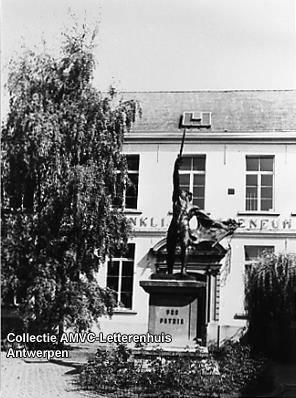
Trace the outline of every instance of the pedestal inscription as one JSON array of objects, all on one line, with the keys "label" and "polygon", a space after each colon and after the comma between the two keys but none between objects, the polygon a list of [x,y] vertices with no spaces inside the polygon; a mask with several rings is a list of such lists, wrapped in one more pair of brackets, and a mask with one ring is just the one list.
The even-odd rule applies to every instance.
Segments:
[{"label": "pedestal inscription", "polygon": [[157,280],[140,281],[140,283],[144,290],[150,294],[149,305],[149,316],[148,331],[153,334],[159,334],[163,332],[172,336],[172,343],[169,345],[178,346],[194,345],[197,334],[198,300],[198,296],[200,289],[205,283],[191,280]]},{"label": "pedestal inscription", "polygon": [[[194,343],[194,338],[196,338],[197,328],[197,298],[190,298],[189,303],[176,303],[175,306],[162,305],[169,299],[165,297],[158,296],[150,306],[149,321],[149,332],[156,334],[163,332],[172,336],[172,344]],[[171,301],[174,298],[170,297]]]}]

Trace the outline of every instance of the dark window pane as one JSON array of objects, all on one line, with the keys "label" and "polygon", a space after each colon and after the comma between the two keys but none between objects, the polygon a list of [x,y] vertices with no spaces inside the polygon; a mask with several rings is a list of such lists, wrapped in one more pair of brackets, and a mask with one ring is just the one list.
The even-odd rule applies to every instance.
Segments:
[{"label": "dark window pane", "polygon": [[133,192],[137,193],[138,187],[138,174],[129,174],[128,177],[128,188],[133,190]]},{"label": "dark window pane", "polygon": [[198,175],[194,175],[194,180],[193,184],[195,185],[204,186],[205,184],[205,176],[204,174],[200,174]]},{"label": "dark window pane", "polygon": [[107,279],[107,287],[117,292],[118,292],[119,280],[120,279],[116,276],[108,276]]},{"label": "dark window pane", "polygon": [[126,197],[131,197],[136,198],[137,196],[137,192],[134,186],[131,186],[127,188],[126,193]]},{"label": "dark window pane", "polygon": [[246,159],[247,167],[247,171],[258,171],[259,169],[259,157],[247,157]]},{"label": "dark window pane", "polygon": [[246,210],[249,211],[256,211],[257,209],[257,201],[248,199],[246,201]]},{"label": "dark window pane", "polygon": [[272,187],[265,187],[261,188],[261,198],[264,199],[270,199],[270,200],[272,199],[272,195],[273,191]]},{"label": "dark window pane", "polygon": [[125,207],[128,209],[137,209],[137,199],[138,198],[134,197],[127,196],[126,199],[125,203]]},{"label": "dark window pane", "polygon": [[197,156],[193,157],[193,170],[198,171],[205,171],[205,160],[206,160],[205,156]]},{"label": "dark window pane", "polygon": [[274,246],[245,246],[245,261],[250,261],[256,259],[262,255],[266,253],[272,254],[274,251]]},{"label": "dark window pane", "polygon": [[195,205],[199,207],[200,209],[204,209],[204,205],[205,201],[204,197],[193,197],[193,205]]},{"label": "dark window pane", "polygon": [[139,170],[139,155],[128,155],[126,156],[127,160],[128,170],[137,171]]},{"label": "dark window pane", "polygon": [[127,292],[132,292],[133,284],[133,277],[126,277],[122,278],[122,283],[121,290]]},{"label": "dark window pane", "polygon": [[245,251],[245,261],[249,261],[254,258],[254,247],[250,246],[246,246],[244,247]]},{"label": "dark window pane", "polygon": [[125,257],[130,259],[134,259],[135,248],[135,244],[128,244],[128,248],[127,253]]},{"label": "dark window pane", "polygon": [[[127,158],[128,170],[129,171],[128,176],[128,180],[127,185],[125,191],[125,207],[131,209],[135,209],[137,208],[138,186],[138,173],[134,172],[138,172],[139,168],[139,155],[127,155],[126,158]],[[134,173],[131,172],[132,170]]]},{"label": "dark window pane", "polygon": [[185,186],[189,187],[190,181],[190,175],[188,174],[180,174],[180,184],[181,186]]},{"label": "dark window pane", "polygon": [[133,185],[131,185],[127,187],[126,192],[126,196],[135,196],[136,198],[137,194],[137,187]]},{"label": "dark window pane", "polygon": [[257,210],[257,198],[255,197],[247,196],[246,199],[246,210],[252,210],[250,211]]},{"label": "dark window pane", "polygon": [[193,187],[193,196],[196,197],[203,197],[204,195],[205,190],[204,187]]},{"label": "dark window pane", "polygon": [[272,200],[270,199],[262,199],[261,202],[261,210],[272,210]]},{"label": "dark window pane", "polygon": [[132,292],[126,292],[122,291],[121,294],[120,306],[131,309],[132,307]]},{"label": "dark window pane", "polygon": [[133,274],[133,261],[123,261],[122,268],[122,276],[124,277],[128,276],[132,276]]},{"label": "dark window pane", "polygon": [[273,157],[261,157],[260,160],[260,170],[263,171],[273,171]]},{"label": "dark window pane", "polygon": [[136,209],[137,207],[138,186],[138,175],[136,174],[129,174],[128,184],[126,189],[125,202],[125,207],[127,208]]},{"label": "dark window pane", "polygon": [[267,186],[271,187],[273,184],[273,175],[262,175],[261,178],[261,185],[263,186]]},{"label": "dark window pane", "polygon": [[109,261],[108,264],[108,276],[118,276],[119,274],[119,262],[117,261]]},{"label": "dark window pane", "polygon": [[246,185],[249,186],[257,186],[257,175],[247,175],[246,178]]},{"label": "dark window pane", "polygon": [[114,291],[116,292],[112,295],[114,295],[115,302],[118,303],[118,291]]},{"label": "dark window pane", "polygon": [[182,163],[180,167],[180,170],[185,170],[187,171],[192,169],[192,157],[182,157]]},{"label": "dark window pane", "polygon": [[247,187],[246,190],[246,198],[249,199],[257,199],[257,188],[255,187]]},{"label": "dark window pane", "polygon": [[249,261],[258,257],[258,247],[256,246],[245,246],[245,261]]}]

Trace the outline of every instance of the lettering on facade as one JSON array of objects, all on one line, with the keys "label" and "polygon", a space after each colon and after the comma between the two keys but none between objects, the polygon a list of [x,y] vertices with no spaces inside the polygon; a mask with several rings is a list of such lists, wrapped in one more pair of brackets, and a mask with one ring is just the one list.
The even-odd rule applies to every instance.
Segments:
[{"label": "lettering on facade", "polygon": [[[246,231],[283,231],[296,230],[296,219],[286,218],[288,219],[269,217],[271,218],[261,218],[246,217],[242,218],[238,218],[237,221],[241,223],[241,227],[237,230],[241,232]],[[154,216],[150,217],[138,216],[128,216],[130,223],[132,228],[136,230],[154,229],[167,230],[170,222],[171,216],[160,218]]]},{"label": "lettering on facade", "polygon": [[151,217],[150,221],[150,225],[152,228],[156,228],[158,226],[154,221],[154,217]]},{"label": "lettering on facade", "polygon": [[256,218],[239,218],[237,221],[241,223],[241,227],[238,231],[249,230],[272,231],[283,231],[294,230],[296,229],[296,225],[293,225],[292,219],[270,219],[266,218],[262,219]]},{"label": "lettering on facade", "polygon": [[136,227],[137,225],[137,217],[130,217],[128,218],[130,223],[131,223],[132,226]]},{"label": "lettering on facade", "polygon": [[134,216],[129,216],[127,217],[130,222],[131,226],[136,229],[138,228],[145,229],[149,228],[158,229],[167,229],[169,225],[171,217],[155,218],[157,217],[146,217],[140,216],[142,217]]},{"label": "lettering on facade", "polygon": [[141,217],[140,220],[140,225],[138,226],[143,227],[147,227],[147,222],[148,218],[146,216],[145,218]]},{"label": "lettering on facade", "polygon": [[272,229],[276,229],[275,230],[279,229],[279,221],[277,220],[272,220]]},{"label": "lettering on facade", "polygon": [[292,227],[291,219],[287,220],[284,220],[283,225],[283,229],[291,229]]}]

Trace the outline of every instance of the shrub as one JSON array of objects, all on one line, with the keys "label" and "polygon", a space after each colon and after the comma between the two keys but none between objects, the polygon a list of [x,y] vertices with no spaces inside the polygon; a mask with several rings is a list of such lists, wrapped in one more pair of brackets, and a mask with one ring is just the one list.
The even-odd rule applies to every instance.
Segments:
[{"label": "shrub", "polygon": [[262,376],[266,370],[267,362],[266,358],[258,355],[254,355],[249,345],[244,345],[238,342],[227,341],[214,355],[218,362],[220,371],[222,388],[223,392],[250,390],[256,387],[261,381]]},{"label": "shrub", "polygon": [[249,347],[243,346],[238,343],[227,342],[224,347],[213,353],[206,359],[194,359],[187,357],[167,360],[161,352],[157,358],[151,361],[136,361],[128,349],[122,345],[106,350],[98,350],[95,359],[87,364],[80,373],[79,382],[84,389],[91,389],[103,394],[108,394],[108,398],[121,396],[128,397],[197,397],[217,397],[224,393],[238,392],[254,384],[265,367],[265,359],[254,358]]},{"label": "shrub", "polygon": [[295,296],[296,292],[295,288],[296,284],[296,255],[271,255],[261,256],[251,267],[247,273],[246,278],[246,303],[248,310],[248,316],[249,322],[248,335],[250,343],[257,351],[261,351],[272,358],[279,359],[291,359],[296,356],[295,331],[292,326],[292,322],[296,320]]}]

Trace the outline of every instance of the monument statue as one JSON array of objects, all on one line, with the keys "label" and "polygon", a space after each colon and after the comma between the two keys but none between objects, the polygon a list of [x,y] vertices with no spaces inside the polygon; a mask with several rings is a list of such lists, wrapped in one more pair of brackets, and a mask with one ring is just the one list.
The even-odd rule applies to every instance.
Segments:
[{"label": "monument statue", "polygon": [[[163,274],[157,269],[148,280],[141,280],[140,285],[149,295],[149,311],[148,332],[154,335],[162,333],[167,333],[172,336],[172,345],[179,349],[186,346],[186,353],[189,346],[192,353],[197,352],[196,341],[202,342],[204,345],[208,339],[208,324],[216,312],[216,308],[208,308],[206,303],[210,302],[216,293],[210,288],[212,276],[215,277],[215,273],[220,267],[219,261],[225,256],[226,251],[219,248],[210,250],[227,236],[231,236],[239,225],[235,220],[219,221],[211,218],[197,206],[193,205],[193,194],[180,186],[180,170],[182,163],[182,151],[185,139],[185,128],[184,130],[180,152],[174,164],[173,181],[173,216],[167,232],[166,247],[166,262],[168,275]],[[188,257],[192,252],[202,259],[204,266],[200,268],[205,271],[203,279],[186,275],[186,269]],[[181,263],[181,275],[172,275],[177,255]],[[158,264],[162,264],[163,258],[163,246],[158,246],[157,253]],[[200,253],[204,248],[209,249],[209,253]],[[203,352],[201,348],[198,355]]]},{"label": "monument statue", "polygon": [[[182,163],[182,148],[175,162],[173,176],[173,194],[172,198],[173,206],[173,216],[167,234],[167,273],[172,275],[176,256],[176,248],[179,243],[181,251],[181,274],[186,274],[186,267],[189,247],[198,243],[207,236],[210,240],[214,240],[213,246],[226,237],[233,234],[240,224],[233,219],[229,219],[225,221],[218,221],[212,219],[197,206],[192,204],[192,193],[184,190],[180,188],[179,170]],[[190,229],[190,220],[195,216],[197,223],[197,229]]]}]

